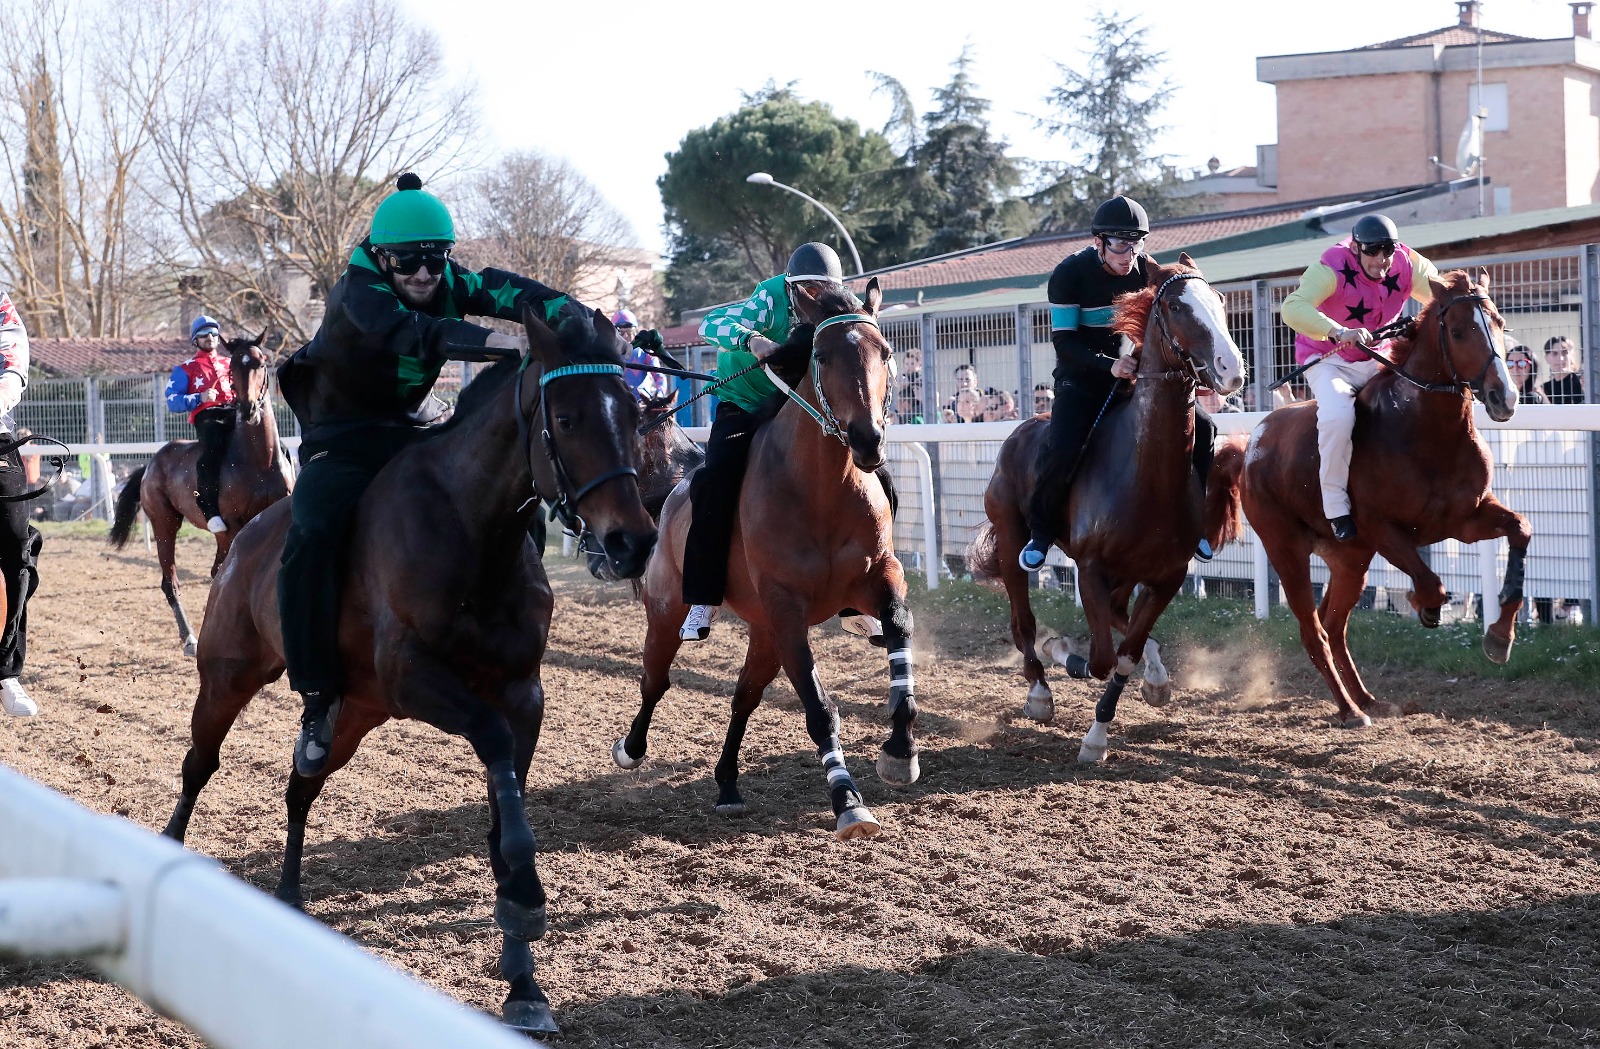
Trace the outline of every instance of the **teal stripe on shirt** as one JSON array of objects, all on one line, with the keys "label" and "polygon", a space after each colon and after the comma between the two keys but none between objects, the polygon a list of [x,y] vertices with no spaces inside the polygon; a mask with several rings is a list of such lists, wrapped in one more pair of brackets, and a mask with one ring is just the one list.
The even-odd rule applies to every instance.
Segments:
[{"label": "teal stripe on shirt", "polygon": [[1079,326],[1079,307],[1075,305],[1052,305],[1050,309],[1052,330],[1076,331]]},{"label": "teal stripe on shirt", "polygon": [[1115,312],[1113,307],[1088,308],[1081,311],[1081,323],[1086,326],[1104,328],[1109,328],[1113,323]]}]

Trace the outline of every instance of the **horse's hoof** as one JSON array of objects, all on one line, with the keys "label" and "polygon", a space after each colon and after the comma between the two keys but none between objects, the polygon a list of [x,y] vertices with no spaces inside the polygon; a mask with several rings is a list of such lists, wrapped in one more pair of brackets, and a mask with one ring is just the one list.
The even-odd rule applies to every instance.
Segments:
[{"label": "horse's hoof", "polygon": [[731,818],[743,816],[747,810],[747,805],[742,801],[736,802],[720,802],[715,805],[714,810],[718,815]]},{"label": "horse's hoof", "polygon": [[876,761],[876,770],[880,780],[887,785],[898,788],[909,787],[920,778],[920,765],[918,755],[914,753],[908,758],[897,758],[884,751],[880,751]]},{"label": "horse's hoof", "polygon": [[1145,702],[1149,705],[1158,707],[1168,705],[1171,701],[1173,691],[1169,680],[1158,685],[1145,680],[1142,686],[1142,694]]},{"label": "horse's hoof", "polygon": [[1489,660],[1497,664],[1506,664],[1515,639],[1511,637],[1502,638],[1490,631],[1483,635],[1483,647],[1485,654]]},{"label": "horse's hoof", "polygon": [[287,890],[281,887],[274,894],[275,898],[286,905],[298,911],[304,912],[304,901],[303,896],[298,890]]},{"label": "horse's hoof", "polygon": [[1437,628],[1441,621],[1441,607],[1419,609],[1418,614],[1419,623],[1424,627],[1430,629]]},{"label": "horse's hoof", "polygon": [[1088,743],[1086,740],[1080,747],[1077,758],[1078,762],[1088,764],[1104,762],[1108,753],[1108,746]]},{"label": "horse's hoof", "polygon": [[184,656],[191,658],[197,657],[197,640],[192,637],[184,641],[182,650]]},{"label": "horse's hoof", "polygon": [[1048,723],[1053,719],[1054,711],[1053,693],[1043,681],[1034,683],[1030,688],[1022,710],[1023,717],[1042,723]]},{"label": "horse's hoof", "polygon": [[1340,727],[1346,729],[1354,729],[1372,727],[1372,720],[1370,716],[1364,713],[1355,715],[1346,717],[1341,720]]},{"label": "horse's hoof", "polygon": [[625,748],[626,737],[617,739],[612,748],[612,756],[616,765],[625,770],[632,770],[638,768],[643,762],[646,756],[642,755],[637,758],[630,757]]},{"label": "horse's hoof", "polygon": [[535,1035],[551,1035],[560,1033],[560,1029],[554,1019],[548,1001],[521,999],[514,1000],[508,998],[503,1005],[502,1020],[505,1025],[519,1031]]},{"label": "horse's hoof", "polygon": [[835,836],[842,841],[857,838],[877,836],[881,831],[881,826],[868,809],[864,806],[855,806],[846,810],[837,817]]},{"label": "horse's hoof", "polygon": [[1080,654],[1078,650],[1078,646],[1073,639],[1065,636],[1054,636],[1045,640],[1040,646],[1043,656],[1065,667],[1069,656]]},{"label": "horse's hoof", "polygon": [[513,939],[529,942],[543,938],[546,930],[546,914],[544,905],[530,908],[504,897],[497,897],[494,912],[494,922],[501,932]]}]

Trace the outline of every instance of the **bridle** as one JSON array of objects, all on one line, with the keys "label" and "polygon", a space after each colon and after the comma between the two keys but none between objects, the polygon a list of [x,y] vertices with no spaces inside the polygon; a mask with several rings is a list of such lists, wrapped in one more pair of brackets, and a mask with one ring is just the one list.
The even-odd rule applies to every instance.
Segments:
[{"label": "bridle", "polygon": [[522,405],[523,382],[532,358],[530,354],[524,356],[519,365],[513,393],[519,440],[529,469],[532,495],[528,503],[547,502],[566,529],[576,534],[582,531],[583,525],[577,509],[582,500],[599,486],[618,477],[637,476],[637,468],[630,466],[621,466],[600,474],[576,490],[562,462],[554,441],[546,389],[554,380],[583,375],[609,375],[621,378],[623,369],[620,364],[584,364],[564,365],[543,373],[539,380],[539,413],[541,425],[540,439],[554,482],[553,499],[540,491],[538,475],[528,439],[530,424]]},{"label": "bridle", "polygon": [[1162,363],[1169,366],[1166,371],[1155,373],[1140,373],[1139,379],[1182,381],[1191,388],[1191,394],[1203,381],[1201,372],[1210,372],[1210,364],[1198,364],[1186,348],[1178,341],[1166,319],[1165,314],[1160,308],[1163,294],[1170,285],[1195,279],[1210,287],[1199,273],[1179,272],[1168,276],[1158,287],[1153,297],[1151,312],[1152,319],[1158,326],[1160,334],[1157,345],[1162,355]]},{"label": "bridle", "polygon": [[[1440,351],[1452,380],[1448,382],[1430,383],[1417,379],[1402,368],[1371,349],[1358,343],[1352,344],[1373,360],[1385,365],[1398,377],[1420,390],[1435,393],[1450,393],[1466,397],[1468,390],[1481,392],[1482,384],[1495,360],[1502,357],[1490,336],[1490,355],[1479,374],[1471,380],[1462,379],[1454,363],[1450,348],[1446,318],[1450,309],[1463,302],[1475,301],[1474,311],[1482,323],[1482,329],[1487,335],[1493,327],[1484,304],[1491,301],[1487,294],[1469,282],[1469,292],[1449,299],[1439,309],[1437,324]],[[1394,323],[1402,328],[1410,322],[1403,318]],[[1387,327],[1374,334],[1381,335],[1389,332]]]},{"label": "bridle", "polygon": [[[260,417],[266,403],[271,395],[271,382],[270,375],[263,382],[260,395],[247,402],[242,400],[236,402],[236,410],[244,422],[252,422]],[[249,362],[243,365],[248,372],[259,370],[267,372],[266,361],[256,358],[253,354],[249,354]],[[248,404],[248,412],[242,409]]]},{"label": "bridle", "polygon": [[[814,351],[810,363],[812,379],[820,407],[820,412],[779,378],[769,365],[764,367],[765,373],[786,396],[797,404],[818,423],[825,435],[834,437],[848,447],[848,439],[827,399],[822,384],[819,362]],[[859,313],[846,313],[827,318],[815,324],[813,331],[813,340],[826,328],[834,325],[864,323],[878,330],[878,322],[871,315]]]}]

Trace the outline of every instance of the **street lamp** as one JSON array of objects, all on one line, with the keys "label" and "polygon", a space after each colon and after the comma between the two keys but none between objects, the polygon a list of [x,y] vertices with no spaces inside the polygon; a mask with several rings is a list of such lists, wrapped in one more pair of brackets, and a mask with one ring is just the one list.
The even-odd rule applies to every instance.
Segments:
[{"label": "street lamp", "polygon": [[838,229],[852,256],[858,276],[864,273],[861,259],[854,243],[842,222],[826,207],[819,201],[798,189],[776,181],[771,175],[765,172],[757,172],[749,175],[746,180],[749,184],[770,185],[798,195],[813,205],[829,218]]}]

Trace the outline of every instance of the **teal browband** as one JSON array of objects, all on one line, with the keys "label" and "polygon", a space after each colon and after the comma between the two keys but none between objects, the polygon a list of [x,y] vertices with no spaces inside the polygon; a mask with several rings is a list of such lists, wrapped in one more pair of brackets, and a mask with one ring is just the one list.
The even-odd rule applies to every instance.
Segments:
[{"label": "teal browband", "polygon": [[541,388],[548,385],[553,380],[562,377],[586,374],[608,374],[620,376],[623,372],[622,365],[598,364],[583,364],[562,366],[545,373],[541,378],[540,383]]}]

